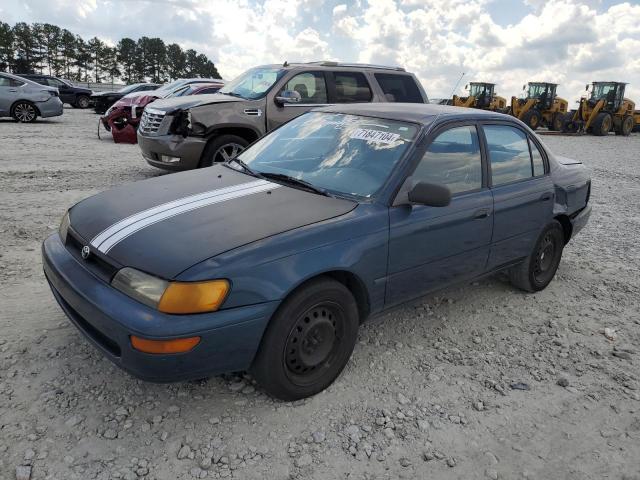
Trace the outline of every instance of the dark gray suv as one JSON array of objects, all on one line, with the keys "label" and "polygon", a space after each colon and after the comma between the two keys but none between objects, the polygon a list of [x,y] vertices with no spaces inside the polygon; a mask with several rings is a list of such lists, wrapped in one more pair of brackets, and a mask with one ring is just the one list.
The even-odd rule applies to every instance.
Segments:
[{"label": "dark gray suv", "polygon": [[227,84],[216,94],[158,100],[144,110],[138,132],[138,143],[147,162],[154,166],[169,170],[184,170],[207,166],[232,158],[253,142],[275,128],[313,108],[333,104],[383,102],[428,103],[428,98],[416,77],[402,68],[370,65],[322,62],[287,64],[269,65],[252,68]]}]

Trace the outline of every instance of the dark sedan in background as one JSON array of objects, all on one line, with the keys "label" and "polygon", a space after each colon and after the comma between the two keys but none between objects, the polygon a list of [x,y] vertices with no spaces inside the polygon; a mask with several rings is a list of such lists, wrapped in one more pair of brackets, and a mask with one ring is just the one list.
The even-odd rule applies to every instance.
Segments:
[{"label": "dark sedan in background", "polygon": [[126,95],[131,93],[154,90],[160,87],[160,84],[150,83],[138,83],[134,84],[128,85],[114,92],[99,92],[92,95],[90,99],[96,113],[103,114],[107,111],[109,107]]},{"label": "dark sedan in background", "polygon": [[66,80],[49,75],[37,74],[20,74],[18,75],[40,84],[50,86],[58,89],[59,95],[62,102],[70,105],[75,108],[88,108],[90,105],[90,98],[93,94],[92,90],[82,87],[77,86]]},{"label": "dark sedan in background", "polygon": [[330,385],[346,365],[356,342],[359,324],[370,316],[456,282],[462,282],[505,269],[516,287],[532,293],[545,288],[555,276],[565,246],[587,223],[590,213],[590,175],[581,162],[553,155],[527,126],[513,117],[484,111],[434,105],[381,103],[329,107],[304,114],[261,139],[228,163],[125,185],[89,198],[68,209],[58,232],[43,243],[43,266],[56,299],[74,324],[113,362],[140,378],[156,381],[172,381],[248,369],[267,392],[287,401],[313,395]]}]

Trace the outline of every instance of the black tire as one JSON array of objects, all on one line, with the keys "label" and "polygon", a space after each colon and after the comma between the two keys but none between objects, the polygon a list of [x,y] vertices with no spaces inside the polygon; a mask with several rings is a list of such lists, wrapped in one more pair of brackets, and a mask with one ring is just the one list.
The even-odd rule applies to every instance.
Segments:
[{"label": "black tire", "polygon": [[37,119],[38,113],[37,107],[32,103],[28,101],[21,100],[17,102],[13,105],[11,110],[11,114],[15,121],[23,123],[32,123]]},{"label": "black tire", "polygon": [[633,129],[635,125],[634,118],[629,115],[623,117],[619,128],[615,130],[616,135],[629,136]]},{"label": "black tire", "polygon": [[564,123],[564,114],[561,112],[555,112],[552,117],[550,123],[547,128],[551,131],[561,131],[563,127]]},{"label": "black tire", "polygon": [[522,121],[533,130],[536,130],[540,126],[542,118],[540,114],[537,110],[530,110],[525,112],[522,117]]},{"label": "black tire", "polygon": [[271,319],[252,365],[251,372],[258,383],[268,394],[282,400],[291,401],[315,395],[329,386],[338,376],[347,364],[356,342],[359,323],[358,309],[353,296],[343,284],[329,278],[321,277],[303,286],[286,299]]},{"label": "black tire", "polygon": [[199,167],[206,167],[211,166],[215,163],[227,161],[232,158],[245,149],[249,142],[243,138],[236,135],[226,134],[213,138],[207,145],[202,155],[200,162]]},{"label": "black tire", "polygon": [[596,118],[593,122],[591,128],[591,133],[596,136],[603,136],[608,135],[613,125],[612,116],[608,113],[602,112],[597,114]]},{"label": "black tire", "polygon": [[576,112],[568,112],[563,116],[562,133],[577,133],[579,127],[577,123],[573,119]]},{"label": "black tire", "polygon": [[563,228],[558,221],[553,220],[542,232],[539,236],[531,253],[522,263],[511,268],[509,272],[511,283],[518,288],[528,292],[535,292],[545,289],[554,277],[561,259],[565,241]]},{"label": "black tire", "polygon": [[90,100],[88,96],[84,95],[80,95],[76,97],[76,102],[72,105],[75,108],[85,109],[90,107]]}]

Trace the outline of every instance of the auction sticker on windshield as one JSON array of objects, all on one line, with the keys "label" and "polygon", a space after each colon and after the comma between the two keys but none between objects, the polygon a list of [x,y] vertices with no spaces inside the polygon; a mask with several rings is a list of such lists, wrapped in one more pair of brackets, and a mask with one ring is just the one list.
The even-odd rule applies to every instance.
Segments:
[{"label": "auction sticker on windshield", "polygon": [[377,143],[391,144],[395,142],[400,138],[399,134],[380,131],[379,130],[367,129],[360,128],[355,130],[350,134],[350,138],[355,139],[360,139]]}]

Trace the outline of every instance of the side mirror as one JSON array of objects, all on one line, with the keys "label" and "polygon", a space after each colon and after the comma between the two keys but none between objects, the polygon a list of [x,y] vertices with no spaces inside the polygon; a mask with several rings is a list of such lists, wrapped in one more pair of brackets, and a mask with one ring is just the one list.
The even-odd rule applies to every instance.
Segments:
[{"label": "side mirror", "polygon": [[436,207],[444,207],[449,205],[451,201],[451,193],[448,187],[442,185],[423,182],[418,182],[408,193],[408,199],[410,203]]},{"label": "side mirror", "polygon": [[526,85],[523,85],[522,88],[522,90],[526,90]]},{"label": "side mirror", "polygon": [[467,83],[464,88],[466,90],[468,90],[469,86]]},{"label": "side mirror", "polygon": [[589,85],[588,83],[585,87],[585,91],[588,91],[589,89]]},{"label": "side mirror", "polygon": [[275,97],[275,102],[280,105],[289,104],[293,104],[300,103],[302,98],[299,92],[292,90],[283,90],[279,95]]}]

